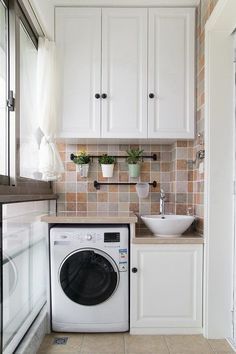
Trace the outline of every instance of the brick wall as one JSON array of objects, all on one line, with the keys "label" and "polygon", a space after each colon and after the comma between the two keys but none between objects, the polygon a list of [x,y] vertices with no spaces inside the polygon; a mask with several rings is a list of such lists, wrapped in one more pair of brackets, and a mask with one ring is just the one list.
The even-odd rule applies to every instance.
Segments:
[{"label": "brick wall", "polygon": [[[200,134],[202,136],[196,138],[193,144],[193,153],[195,158],[196,152],[204,148],[204,111],[205,97],[204,93],[205,63],[204,40],[205,32],[205,26],[206,22],[214,8],[218,0],[202,0],[197,10],[197,60],[196,64],[197,84],[197,100],[196,105],[197,113],[196,117],[197,123],[197,134]],[[193,165],[193,189],[194,199],[193,201],[195,213],[198,217],[197,227],[199,231],[203,232],[204,222],[204,173],[200,173],[198,164]]]}]

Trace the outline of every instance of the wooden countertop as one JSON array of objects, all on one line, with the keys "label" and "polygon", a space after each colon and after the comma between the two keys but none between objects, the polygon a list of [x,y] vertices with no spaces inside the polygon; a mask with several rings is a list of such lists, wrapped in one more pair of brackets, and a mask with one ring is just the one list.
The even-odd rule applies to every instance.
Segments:
[{"label": "wooden countertop", "polygon": [[42,216],[41,221],[54,224],[54,223],[63,224],[79,224],[83,223],[94,224],[103,224],[107,223],[114,224],[123,224],[136,223],[138,220],[137,216],[134,213],[118,212],[119,213],[113,212],[106,213],[102,212],[81,212],[77,213],[69,212],[61,212],[56,215],[50,215]]},{"label": "wooden countertop", "polygon": [[194,233],[189,233],[181,235],[183,236],[170,238],[164,237],[157,237],[151,234],[147,234],[143,233],[144,234],[138,234],[132,239],[132,243],[135,244],[204,244],[204,238],[202,235],[192,232]]}]

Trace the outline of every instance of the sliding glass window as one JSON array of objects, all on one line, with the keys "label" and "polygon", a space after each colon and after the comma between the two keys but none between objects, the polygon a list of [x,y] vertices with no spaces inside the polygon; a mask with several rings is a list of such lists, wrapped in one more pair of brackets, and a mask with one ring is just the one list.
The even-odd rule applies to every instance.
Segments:
[{"label": "sliding glass window", "polygon": [[[39,165],[38,161],[39,151],[39,146],[42,138],[39,126],[36,106],[37,90],[38,35],[42,35],[40,28],[34,25],[37,19],[32,20],[27,11],[22,0],[0,0],[0,189],[5,194],[14,192],[20,194],[25,191],[34,193],[35,187],[43,193],[51,193],[51,188],[50,183],[42,181],[42,175],[39,171]],[[5,184],[4,188],[1,184]]]},{"label": "sliding glass window", "polygon": [[8,111],[7,107],[8,85],[8,10],[3,1],[0,0],[0,184],[8,184]]}]

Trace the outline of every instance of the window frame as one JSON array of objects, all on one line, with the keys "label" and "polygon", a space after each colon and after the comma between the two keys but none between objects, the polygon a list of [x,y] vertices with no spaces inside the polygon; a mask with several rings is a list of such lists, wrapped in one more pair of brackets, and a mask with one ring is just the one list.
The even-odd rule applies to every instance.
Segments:
[{"label": "window frame", "polygon": [[[6,86],[7,98],[8,100],[9,94],[9,86],[10,70],[9,55],[10,57],[9,43],[10,39],[9,32],[9,1],[7,0],[0,0],[0,1],[6,9],[6,19],[7,29],[6,33],[7,39],[6,47],[7,45],[6,52],[7,56],[6,65],[7,65],[6,72],[7,81]],[[10,167],[9,144],[9,111],[6,107],[7,112],[6,116],[7,136],[6,150],[7,164],[7,174],[5,175],[0,174],[0,185],[4,185],[6,186],[10,184]]]},{"label": "window frame", "polygon": [[[20,122],[20,80],[19,57],[19,51],[20,47],[19,40],[19,33],[20,23],[22,23],[33,43],[36,49],[38,49],[38,37],[44,33],[39,33],[34,24],[21,0],[1,0],[8,9],[8,98],[9,96],[10,90],[14,92],[15,104],[14,111],[8,110],[8,176],[4,176],[0,175],[0,194],[6,192],[19,194],[19,191],[24,193],[25,189],[35,195],[35,187],[38,190],[42,190],[42,194],[48,194],[52,192],[52,184],[49,182],[37,180],[20,176],[19,156]],[[34,20],[37,21],[36,17]]]}]

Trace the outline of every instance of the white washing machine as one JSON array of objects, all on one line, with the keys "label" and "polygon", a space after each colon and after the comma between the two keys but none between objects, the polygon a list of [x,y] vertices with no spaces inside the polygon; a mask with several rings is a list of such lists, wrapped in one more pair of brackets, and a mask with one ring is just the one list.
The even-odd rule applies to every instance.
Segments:
[{"label": "white washing machine", "polygon": [[89,225],[90,226],[53,227],[50,231],[51,292],[52,331],[72,332],[120,332],[129,330],[129,233],[128,226],[124,225],[115,226]]}]

